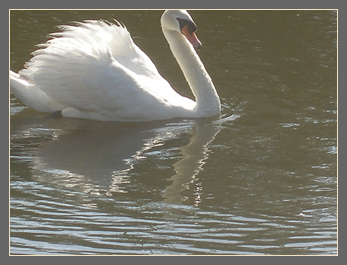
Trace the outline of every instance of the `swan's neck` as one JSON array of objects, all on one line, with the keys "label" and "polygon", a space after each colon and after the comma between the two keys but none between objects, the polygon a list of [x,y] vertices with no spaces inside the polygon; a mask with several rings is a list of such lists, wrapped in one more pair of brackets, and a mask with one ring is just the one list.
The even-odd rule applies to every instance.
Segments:
[{"label": "swan's neck", "polygon": [[203,64],[192,46],[183,35],[175,31],[163,29],[163,32],[170,46],[170,48],[173,54],[181,68],[184,75],[196,99],[195,115],[198,117],[208,117],[218,115],[220,111],[220,101],[214,85]]}]

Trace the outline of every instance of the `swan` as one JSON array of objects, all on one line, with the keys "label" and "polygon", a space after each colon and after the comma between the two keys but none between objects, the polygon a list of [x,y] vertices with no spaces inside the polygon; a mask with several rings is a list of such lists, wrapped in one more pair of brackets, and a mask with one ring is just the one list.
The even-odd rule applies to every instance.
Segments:
[{"label": "swan", "polygon": [[51,38],[44,44],[38,45],[39,49],[33,52],[33,56],[23,69],[16,73],[10,70],[10,86],[12,93],[28,107],[43,112],[58,113],[65,117],[87,119],[102,121],[147,121],[177,118],[200,118],[216,116],[220,113],[220,102],[217,92],[211,79],[195,50],[201,48],[201,43],[195,33],[197,29],[196,25],[188,12],[184,10],[165,10],[161,17],[161,25],[163,33],[191,89],[196,101],[184,97],[177,93],[159,73],[156,67],[150,59],[133,41],[126,27],[115,19],[113,23],[101,20],[88,20],[81,22],[76,22],[72,25],[60,26],[60,32],[49,34]]}]

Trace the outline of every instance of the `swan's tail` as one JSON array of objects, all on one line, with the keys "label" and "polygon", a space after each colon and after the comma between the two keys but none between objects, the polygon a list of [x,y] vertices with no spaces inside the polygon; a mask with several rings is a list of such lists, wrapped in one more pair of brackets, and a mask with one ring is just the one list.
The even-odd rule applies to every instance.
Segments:
[{"label": "swan's tail", "polygon": [[63,109],[64,106],[55,101],[51,99],[38,87],[33,83],[14,72],[10,70],[10,86],[11,90],[15,96],[19,99],[27,106],[38,111],[47,112],[52,112]]}]

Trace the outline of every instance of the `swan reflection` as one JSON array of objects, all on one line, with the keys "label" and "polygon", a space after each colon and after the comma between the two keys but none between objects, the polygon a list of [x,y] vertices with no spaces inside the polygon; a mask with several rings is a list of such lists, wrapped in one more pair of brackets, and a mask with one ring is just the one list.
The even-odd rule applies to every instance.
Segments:
[{"label": "swan reflection", "polygon": [[[201,171],[206,159],[208,158],[208,150],[207,145],[211,142],[221,129],[221,125],[212,125],[211,123],[207,123],[197,122],[192,129],[192,133],[190,141],[186,146],[180,147],[182,158],[177,162],[173,165],[176,174],[172,176],[169,180],[172,181],[172,184],[166,187],[165,194],[165,202],[172,203],[178,203],[183,200],[187,199],[182,194],[183,189],[189,189],[189,183],[192,183],[197,175]],[[201,201],[198,194],[194,199],[194,204],[197,204]]]},{"label": "swan reflection", "polygon": [[[208,145],[221,129],[221,125],[210,120],[193,120],[139,123],[108,123],[80,121],[65,119],[59,119],[60,124],[54,123],[59,129],[48,129],[52,135],[51,139],[41,142],[39,147],[33,158],[33,176],[36,180],[49,183],[53,185],[81,190],[86,193],[111,195],[115,193],[128,193],[132,186],[132,177],[135,173],[135,167],[148,158],[169,159],[173,155],[164,145],[171,141],[174,143],[174,159],[180,158],[177,162],[172,162],[173,174],[168,180],[169,184],[163,193],[164,201],[168,203],[182,204],[187,198],[184,194],[192,184],[195,191],[194,205],[200,202],[197,194],[201,184],[194,184],[195,178],[201,170],[208,156]],[[35,128],[35,125],[26,125],[31,128]],[[21,132],[29,133],[27,129]],[[50,125],[53,123],[47,119]]]}]

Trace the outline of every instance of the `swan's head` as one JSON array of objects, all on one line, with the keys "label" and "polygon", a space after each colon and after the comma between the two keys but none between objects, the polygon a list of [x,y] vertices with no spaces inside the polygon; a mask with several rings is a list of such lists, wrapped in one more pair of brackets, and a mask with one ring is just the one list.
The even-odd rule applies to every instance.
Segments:
[{"label": "swan's head", "polygon": [[189,14],[186,10],[166,10],[163,14],[161,18],[161,23],[163,30],[167,30],[176,31],[182,33],[191,44],[197,49],[201,48],[202,45],[195,33],[197,29],[196,25],[193,20]]}]

